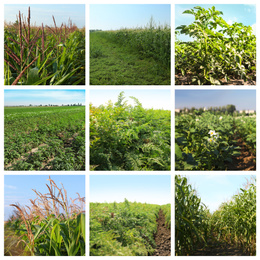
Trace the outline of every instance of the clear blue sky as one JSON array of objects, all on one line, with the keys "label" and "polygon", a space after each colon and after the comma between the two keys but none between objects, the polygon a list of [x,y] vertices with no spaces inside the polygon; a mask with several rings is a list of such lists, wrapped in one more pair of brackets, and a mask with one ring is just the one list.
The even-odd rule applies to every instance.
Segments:
[{"label": "clear blue sky", "polygon": [[229,201],[233,195],[239,194],[240,188],[244,188],[247,183],[247,179],[250,180],[251,176],[247,175],[220,175],[212,174],[210,175],[192,175],[186,176],[188,179],[188,183],[197,191],[197,195],[201,198],[201,200],[209,209],[212,214],[221,204],[221,203]]},{"label": "clear blue sky", "polygon": [[[18,203],[23,206],[31,204],[29,199],[34,199],[37,197],[35,193],[32,189],[34,189],[44,194],[49,193],[48,189],[46,185],[50,183],[47,179],[49,179],[49,175],[5,175],[4,180],[4,218],[6,221],[13,211],[13,208],[8,205]],[[81,197],[85,197],[85,175],[51,175],[51,178],[56,184],[60,188],[62,188],[61,182],[62,183],[67,192],[68,199],[70,198],[74,199],[78,197],[77,191]]]},{"label": "clear blue sky", "polygon": [[213,107],[224,106],[230,104],[235,105],[237,110],[242,110],[247,109],[256,110],[256,90],[175,90],[175,108],[182,108],[186,107],[189,108],[193,107],[197,108],[206,107]]},{"label": "clear blue sky", "polygon": [[4,90],[4,106],[12,106],[23,105],[27,106],[30,104],[34,105],[38,105],[43,104],[41,105],[53,104],[58,105],[67,104],[82,103],[82,105],[85,105],[85,90],[44,90],[38,89],[40,90]]},{"label": "clear blue sky", "polygon": [[[172,106],[171,101],[171,94],[170,90],[143,90],[137,89],[139,90],[124,90],[124,94],[125,98],[124,101],[128,100],[127,104],[129,104],[134,105],[134,101],[128,96],[132,96],[136,98],[141,102],[143,107],[146,108],[162,109],[166,110],[170,110]],[[118,97],[119,93],[123,90],[90,90],[90,101],[94,106],[105,105],[106,105],[110,99],[113,103],[117,102]]]},{"label": "clear blue sky", "polygon": [[171,202],[171,176],[165,175],[100,175],[90,175],[90,202],[122,202],[125,198],[132,202],[136,201],[136,202],[156,204],[161,205],[166,204]]},{"label": "clear blue sky", "polygon": [[7,3],[4,7],[4,18],[6,22],[14,22],[18,19],[16,17],[20,11],[23,16],[27,18],[28,16],[28,8],[30,5],[31,15],[31,23],[33,26],[36,22],[36,26],[41,26],[42,23],[49,26],[54,26],[52,15],[54,16],[57,26],[61,26],[62,23],[67,24],[69,17],[74,25],[75,24],[79,29],[85,26],[85,5],[79,4],[13,4],[11,5]]},{"label": "clear blue sky", "polygon": [[94,4],[90,6],[90,29],[115,30],[123,28],[127,28],[146,27],[149,22],[152,16],[156,24],[164,26],[165,24],[169,25],[171,24],[170,13],[170,4],[107,4]]},{"label": "clear blue sky", "polygon": [[[256,5],[247,4],[241,5],[243,4],[198,4],[175,4],[175,28],[181,25],[187,25],[191,24],[194,20],[194,16],[190,14],[182,14],[186,10],[191,9],[197,6],[201,6],[205,9],[212,8],[210,7],[215,6],[216,10],[224,12],[223,13],[222,17],[229,25],[235,22],[242,23],[247,26],[249,25],[253,27],[255,33],[256,23]],[[177,38],[186,42],[191,39],[187,36],[183,35]]]}]

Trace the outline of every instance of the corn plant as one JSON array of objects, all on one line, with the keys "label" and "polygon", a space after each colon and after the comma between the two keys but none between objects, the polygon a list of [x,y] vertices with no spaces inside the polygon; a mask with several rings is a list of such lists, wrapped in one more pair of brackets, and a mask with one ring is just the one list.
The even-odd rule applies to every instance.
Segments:
[{"label": "corn plant", "polygon": [[74,199],[70,204],[67,197],[67,193],[63,186],[60,189],[53,180],[49,178],[50,185],[46,184],[49,193],[43,194],[35,190],[37,197],[35,200],[30,199],[31,205],[25,207],[18,204],[10,204],[15,208],[15,212],[6,225],[6,227],[15,232],[16,237],[18,237],[19,243],[23,243],[24,249],[23,247],[24,254],[37,256],[41,255],[50,256],[58,256],[69,255],[67,256],[85,255],[85,213],[84,209],[85,205],[85,199],[78,194],[78,198]]},{"label": "corn plant", "polygon": [[224,240],[230,243],[236,244],[239,247],[246,253],[250,255],[256,255],[256,184],[254,178],[244,189],[240,188],[240,192],[238,194],[233,196],[231,200],[222,204],[217,211],[215,211],[212,217],[212,227],[214,227],[214,231],[218,234],[217,239],[220,240]]},{"label": "corn plant", "polygon": [[175,255],[184,255],[188,254],[195,249],[197,245],[202,245],[206,246],[210,228],[209,223],[209,212],[206,207],[201,201],[196,192],[187,182],[187,178],[176,175],[175,178]]},{"label": "corn plant", "polygon": [[[180,73],[184,76],[191,75],[191,83],[201,85],[205,84],[218,85],[222,84],[222,79],[228,80],[232,77],[247,80],[256,76],[256,38],[250,26],[246,26],[241,23],[234,23],[230,25],[220,16],[224,14],[213,6],[207,10],[199,6],[183,12],[185,14],[190,14],[194,16],[195,20],[191,25],[181,25],[176,28],[176,34],[177,38],[175,46],[175,64],[176,74]],[[188,35],[195,40],[193,41],[184,42],[178,40],[178,33]]]},{"label": "corn plant", "polygon": [[58,28],[54,16],[52,16],[55,27],[44,26],[43,24],[39,27],[31,26],[31,14],[29,6],[27,19],[19,12],[17,19],[17,23],[5,26],[4,35],[4,45],[5,53],[4,57],[5,85],[65,85],[67,84],[72,85],[85,84],[85,45],[84,32],[77,29],[69,19],[69,25],[63,24]]}]

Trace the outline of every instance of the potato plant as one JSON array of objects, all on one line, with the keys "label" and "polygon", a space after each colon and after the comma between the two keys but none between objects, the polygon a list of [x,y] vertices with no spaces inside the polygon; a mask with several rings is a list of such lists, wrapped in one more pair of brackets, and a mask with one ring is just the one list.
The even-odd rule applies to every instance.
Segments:
[{"label": "potato plant", "polygon": [[[175,75],[180,73],[184,76],[191,76],[191,83],[195,85],[219,85],[223,83],[223,79],[227,82],[231,78],[237,78],[246,80],[255,79],[256,75],[256,37],[252,32],[251,26],[246,26],[241,23],[234,23],[230,25],[220,16],[224,14],[220,11],[216,10],[214,6],[207,10],[199,6],[187,10],[182,13],[193,15],[195,19],[193,23],[189,25],[183,25],[176,27],[176,33],[177,39],[175,45]],[[188,35],[194,40],[186,42],[178,40],[178,34],[183,34]],[[180,84],[177,79],[176,84]]]},{"label": "potato plant", "polygon": [[53,107],[49,106],[47,107],[5,107],[4,146],[4,158],[5,170],[85,170],[85,106],[73,106]]},{"label": "potato plant", "polygon": [[233,163],[233,157],[240,155],[240,148],[237,143],[236,137],[241,135],[254,154],[255,150],[256,141],[255,137],[256,133],[255,122],[255,118],[244,117],[247,122],[251,122],[251,124],[242,123],[243,119],[229,115],[214,115],[209,112],[205,112],[200,115],[193,114],[189,115],[180,115],[175,118],[175,168],[177,170],[224,170],[228,169],[228,163]]}]

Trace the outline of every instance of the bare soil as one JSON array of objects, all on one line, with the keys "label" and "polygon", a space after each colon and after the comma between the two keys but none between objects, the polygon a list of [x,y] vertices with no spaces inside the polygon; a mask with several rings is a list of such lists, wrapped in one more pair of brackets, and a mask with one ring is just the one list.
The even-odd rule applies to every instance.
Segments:
[{"label": "bare soil", "polygon": [[232,158],[233,160],[233,162],[228,164],[227,166],[227,170],[249,171],[255,171],[256,169],[256,158],[250,151],[241,137],[235,137],[235,138],[237,141],[237,147],[238,145],[241,149],[240,150],[241,154],[238,156]]},{"label": "bare soil", "polygon": [[157,247],[155,251],[154,256],[170,256],[171,254],[171,230],[165,226],[165,218],[162,210],[159,211],[159,216],[157,220],[157,232],[155,235],[155,240]]},{"label": "bare soil", "polygon": [[203,247],[199,248],[189,255],[192,256],[245,256],[250,255],[245,253],[240,249],[238,248],[234,245],[230,245],[224,242],[218,242],[210,241],[207,247]]}]

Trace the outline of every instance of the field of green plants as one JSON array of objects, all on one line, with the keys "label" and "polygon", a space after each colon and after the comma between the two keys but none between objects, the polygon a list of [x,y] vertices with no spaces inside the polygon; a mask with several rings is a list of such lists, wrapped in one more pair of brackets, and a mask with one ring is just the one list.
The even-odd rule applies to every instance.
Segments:
[{"label": "field of green plants", "polygon": [[205,112],[200,115],[196,115],[196,113],[175,115],[175,170],[229,170],[233,163],[235,157],[243,157],[243,153],[240,146],[243,144],[253,157],[253,163],[255,166],[256,144],[256,116],[236,116],[225,114],[221,114],[215,115],[209,112]]},{"label": "field of green plants", "polygon": [[77,28],[69,19],[69,25],[63,24],[59,27],[56,26],[55,18],[53,17],[54,27],[45,26],[37,27],[31,25],[30,16],[30,9],[29,7],[27,19],[22,16],[20,11],[16,23],[12,24],[6,24],[4,30],[4,85],[85,85],[85,31]]},{"label": "field of green plants", "polygon": [[170,147],[171,143],[171,124],[170,111],[166,110],[156,110],[143,108],[141,103],[134,97],[130,97],[135,101],[135,105],[128,105],[124,98],[124,92],[121,92],[118,97],[118,101],[114,104],[111,102],[106,105],[95,107],[90,103],[90,169],[93,170],[157,170],[170,170],[171,161],[170,159],[171,151]]},{"label": "field of green plants", "polygon": [[46,184],[48,191],[46,195],[34,190],[38,198],[31,200],[31,205],[22,207],[18,204],[11,204],[14,208],[14,212],[12,216],[5,224],[4,251],[5,256],[29,255],[32,256],[85,256],[85,243],[86,239],[85,234],[85,197],[80,197],[79,193],[77,198],[69,202],[66,191],[63,186],[60,189],[50,177],[49,181],[49,185]]},{"label": "field of green plants", "polygon": [[153,255],[156,247],[154,236],[157,231],[157,224],[156,220],[158,217],[159,211],[161,208],[166,215],[166,221],[165,225],[170,229],[170,204],[161,206],[153,204],[146,204],[134,202],[132,203],[125,199],[125,201],[121,203],[90,203],[90,256],[142,256]]},{"label": "field of green plants", "polygon": [[98,31],[90,32],[90,84],[93,85],[170,85],[171,39],[171,29],[167,26],[163,27],[154,25],[154,23],[151,19],[149,26],[145,28],[129,29],[123,29],[115,31]]},{"label": "field of green plants", "polygon": [[4,160],[5,170],[85,170],[85,106],[53,106],[43,107],[39,106],[37,107],[5,107],[4,114]]},{"label": "field of green plants", "polygon": [[[195,19],[193,23],[189,25],[182,25],[176,28],[175,57],[175,83],[178,85],[212,85],[231,84],[229,80],[242,80],[240,85],[246,84],[255,85],[256,77],[256,36],[253,34],[251,26],[246,26],[241,23],[236,22],[230,25],[220,16],[224,14],[220,11],[216,10],[214,6],[207,10],[199,6],[192,9],[184,11],[183,14],[189,14],[193,15]],[[189,35],[193,41],[184,42],[177,39],[180,34]]]},{"label": "field of green plants", "polygon": [[241,255],[256,255],[256,184],[254,180],[247,184],[245,188],[241,188],[238,194],[233,196],[232,199],[227,202],[222,203],[218,210],[211,214],[205,205],[201,201],[193,187],[188,182],[186,177],[179,176],[175,176],[175,255],[198,255],[194,253],[200,248],[204,249],[199,253],[203,256],[203,251],[207,251],[208,255],[214,255],[209,252],[218,248],[224,256],[228,252],[227,248],[232,248],[240,251]]}]

